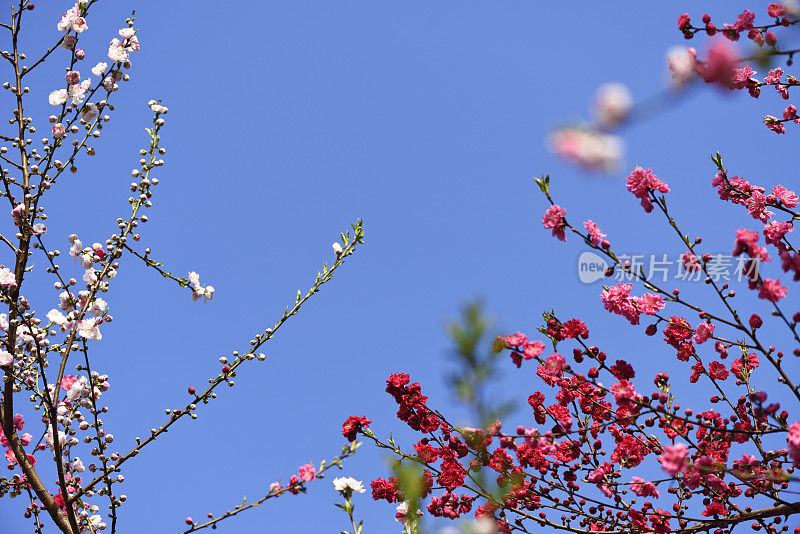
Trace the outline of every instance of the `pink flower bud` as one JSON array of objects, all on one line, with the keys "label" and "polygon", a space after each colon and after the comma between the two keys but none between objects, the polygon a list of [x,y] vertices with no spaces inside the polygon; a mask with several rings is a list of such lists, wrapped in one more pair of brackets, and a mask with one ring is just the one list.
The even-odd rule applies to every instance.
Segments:
[{"label": "pink flower bud", "polygon": [[765,34],[764,41],[765,43],[770,46],[774,46],[777,42],[777,37],[775,33],[771,31],[769,31]]}]

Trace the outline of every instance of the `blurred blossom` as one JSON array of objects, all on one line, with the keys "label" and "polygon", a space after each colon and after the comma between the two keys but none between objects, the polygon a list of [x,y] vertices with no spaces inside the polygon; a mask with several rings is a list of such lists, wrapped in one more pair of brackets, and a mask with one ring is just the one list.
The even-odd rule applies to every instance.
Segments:
[{"label": "blurred blossom", "polygon": [[610,172],[619,169],[624,152],[624,142],[620,137],[603,133],[587,127],[564,127],[552,133],[549,138],[551,150],[557,155],[569,162],[577,163],[590,169]]},{"label": "blurred blossom", "polygon": [[681,87],[689,81],[695,73],[697,51],[693,48],[688,48],[681,46],[673,46],[667,52],[667,59],[673,85],[677,87]]},{"label": "blurred blossom", "polygon": [[482,517],[474,522],[472,530],[473,534],[493,534],[497,533],[497,529],[495,521],[489,517]]},{"label": "blurred blossom", "polygon": [[615,126],[625,120],[631,111],[633,103],[633,97],[631,91],[623,83],[613,82],[602,85],[596,92],[594,99],[594,114],[599,125],[606,128]]},{"label": "blurred blossom", "polygon": [[783,0],[782,3],[791,15],[800,16],[800,2],[797,0]]},{"label": "blurred blossom", "polygon": [[[397,514],[396,512],[395,520],[405,525],[407,521],[409,513],[409,501],[405,501],[396,507]],[[416,516],[419,517],[423,515],[423,512],[417,508],[416,512]]]}]

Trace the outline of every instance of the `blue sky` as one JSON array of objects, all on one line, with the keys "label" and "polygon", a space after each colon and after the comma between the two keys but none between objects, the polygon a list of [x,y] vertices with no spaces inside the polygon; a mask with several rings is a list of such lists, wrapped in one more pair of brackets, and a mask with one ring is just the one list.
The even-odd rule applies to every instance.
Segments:
[{"label": "blue sky", "polygon": [[[48,242],[67,251],[66,235],[76,232],[85,243],[104,241],[127,210],[128,185],[151,115],[144,103],[158,97],[170,108],[162,139],[167,152],[141,243],[177,274],[195,270],[218,291],[212,303],[194,303],[188,294],[128,257],[107,299],[115,318],[94,353],[94,367],[111,375],[106,422],[122,452],[164,420],[163,410],[185,405],[187,385],[201,386],[219,369],[218,357],[246,347],[249,339],[278,318],[299,288],[308,289],[321,262],[332,260],[331,242],[359,216],[365,220],[366,244],[266,348],[267,362],[247,364],[232,389],[127,464],[122,529],[170,533],[182,530],[184,516],[202,517],[264,494],[270,482],[294,474],[298,465],[331,457],[342,447],[341,424],[351,414],[367,414],[381,436],[393,428],[408,447],[412,438],[395,418],[395,402],[382,390],[391,372],[408,371],[441,410],[454,406],[443,383],[449,343],[442,326],[470,298],[482,296],[500,331],[535,331],[545,308],[585,319],[596,343],[639,366],[646,377],[659,370],[664,349],[605,312],[599,300],[600,285],[581,285],[575,271],[581,243],[557,243],[540,225],[546,204],[531,177],[551,173],[552,191],[574,223],[591,217],[622,251],[681,253],[663,221],[642,211],[622,180],[635,164],[650,167],[673,188],[670,200],[682,225],[704,236],[711,252],[730,253],[736,227],[755,224],[742,210],[720,205],[709,183],[714,173],[709,155],[720,149],[733,171],[763,185],[798,185],[781,159],[796,149],[796,133],[778,137],[759,124],[765,114],[779,115],[782,102],[766,90],[760,101],[703,87],[672,111],[624,130],[628,151],[623,169],[606,177],[562,163],[548,151],[545,139],[553,127],[588,117],[592,92],[606,81],[624,81],[639,100],[667,86],[665,50],[684,43],[674,21],[686,10],[699,19],[696,3],[586,2],[239,2],[229,5],[200,0],[192,2],[101,2],[93,9],[85,39],[85,72],[105,56],[107,44],[134,7],[142,50],[133,56],[132,79],[114,97],[117,108],[98,145],[98,154],[51,191]],[[334,532],[348,527],[329,481],[312,484],[309,495],[283,498],[220,525],[221,532]],[[47,93],[63,85],[62,60],[57,53],[31,79],[30,113],[46,131]],[[70,3],[40,3],[32,15],[25,46],[31,56],[57,37],[55,22]],[[394,507],[362,495],[355,500],[368,532],[393,532]],[[343,472],[365,481],[387,473],[384,457],[367,445]],[[515,393],[522,404],[532,390],[534,366],[517,371],[508,363],[496,394]],[[730,20],[746,6],[765,13],[766,3],[708,1],[703,6],[717,21]],[[18,503],[2,502],[0,516],[11,532],[29,532]],[[43,312],[56,305],[56,294],[47,289],[30,294]],[[533,424],[526,411],[507,425]]]}]

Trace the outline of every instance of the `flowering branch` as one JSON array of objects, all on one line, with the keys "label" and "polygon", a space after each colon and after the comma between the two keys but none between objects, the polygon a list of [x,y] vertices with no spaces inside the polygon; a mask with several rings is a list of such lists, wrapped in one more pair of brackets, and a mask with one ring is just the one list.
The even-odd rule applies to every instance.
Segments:
[{"label": "flowering branch", "polygon": [[354,232],[352,239],[349,232],[340,234],[344,246],[340,248],[335,262],[329,267],[326,262],[318,273],[314,284],[304,296],[299,290],[294,304],[291,308],[287,306],[286,310],[274,325],[250,340],[250,349],[241,354],[237,351],[233,352],[234,361],[229,362],[224,356],[221,360],[223,366],[220,374],[210,380],[210,386],[198,395],[193,387],[189,387],[189,394],[193,396],[192,401],[183,408],[172,411],[168,410],[169,420],[160,427],[151,429],[150,436],[143,440],[136,438],[137,445],[94,479],[79,490],[72,497],[70,501],[74,501],[101,482],[109,481],[108,475],[118,470],[121,465],[137,454],[146,446],[168,430],[176,422],[188,414],[193,419],[197,418],[196,410],[198,401],[206,404],[217,396],[214,390],[222,383],[232,386],[237,368],[245,362],[255,359],[262,361],[267,357],[263,354],[256,354],[257,350],[265,343],[274,337],[279,328],[291,317],[298,313],[302,305],[314,294],[319,291],[322,285],[331,280],[335,271],[345,263],[345,258],[353,254],[357,245],[362,244],[364,235],[362,222],[360,219],[351,226]]},{"label": "flowering branch", "polygon": [[[314,475],[306,474],[305,478],[299,478],[293,474],[289,483],[284,486],[277,482],[272,484],[267,494],[256,501],[246,504],[246,496],[242,501],[242,503],[234,507],[233,511],[226,511],[224,515],[214,518],[211,513],[207,514],[209,521],[202,523],[194,522],[191,517],[186,518],[186,523],[191,526],[181,534],[189,534],[208,527],[215,529],[218,522],[260,505],[268,500],[276,498],[288,492],[296,495],[301,492],[305,493],[307,484],[313,479],[325,479],[325,472],[334,467],[341,469],[345,459],[355,454],[356,449],[360,446],[361,442],[355,442],[345,446],[339,454],[329,464],[323,459],[320,463],[319,469],[313,469]],[[302,474],[311,472],[306,469]]]},{"label": "flowering branch", "polygon": [[[266,358],[256,352],[326,282],[363,241],[363,226],[359,219],[333,248],[336,259],[330,267],[325,263],[308,293],[298,292],[293,306],[289,306],[272,327],[257,335],[243,355],[235,351],[231,362],[221,357],[222,370],[199,395],[189,388],[192,401],[184,409],[167,410],[168,420],[126,454],[109,450],[115,438],[104,427],[102,415],[109,410],[98,399],[110,387],[107,376],[94,370],[89,353],[89,340],[101,341],[101,327],[114,321],[107,302],[101,296],[109,290],[125,253],[131,253],[165,276],[192,290],[194,299],[212,300],[214,287],[200,284],[199,276],[192,271],[184,280],[161,268],[161,264],[139,254],[128,242],[141,240],[138,228],[149,220],[144,210],[151,207],[153,189],[159,182],[152,172],[164,164],[161,132],[168,109],[155,99],[147,104],[153,113],[152,127],[147,129],[149,145],[139,151],[139,165],[131,171],[130,215],[116,220],[119,230],[104,242],[85,247],[77,235],[71,234],[69,256],[81,263],[83,287],[55,262],[61,252],[46,245],[44,197],[66,171],[77,172],[80,157],[95,155],[95,144],[115,107],[109,101],[121,82],[130,81],[131,55],[140,49],[133,12],[108,46],[108,62],[98,62],[90,72],[100,79],[94,83],[75,69],[87,55],[78,45],[79,37],[87,28],[88,10],[99,0],[78,0],[57,22],[60,38],[29,66],[21,64],[27,57],[19,50],[18,39],[24,14],[33,11],[34,5],[23,0],[13,7],[10,21],[1,25],[11,31],[11,51],[1,54],[11,67],[12,77],[1,86],[14,97],[13,134],[0,135],[0,141],[11,145],[0,147],[0,160],[8,165],[0,170],[0,196],[8,198],[17,241],[0,234],[0,240],[16,254],[12,269],[0,265],[0,299],[9,311],[0,315],[0,369],[4,375],[0,403],[0,442],[11,470],[20,469],[10,479],[0,478],[0,496],[16,497],[27,493],[30,502],[25,515],[34,519],[34,531],[41,532],[43,510],[64,534],[117,530],[118,509],[127,499],[114,493],[114,485],[124,481],[120,466],[186,415],[196,419],[197,403],[217,398],[214,390],[222,383],[232,386],[239,366],[246,360]],[[23,77],[55,55],[57,50],[67,50],[65,86],[49,93],[48,102],[57,109],[49,118],[51,135],[42,139],[40,149],[27,136],[37,131],[32,119],[24,116],[23,98],[30,90],[22,85]],[[58,308],[37,315],[21,291],[26,274],[35,270],[30,259],[40,251],[45,257],[43,270],[53,277],[53,287],[60,292]],[[14,402],[24,391],[35,410],[41,410],[43,427],[35,431],[41,438],[22,432],[26,421]],[[45,449],[51,450],[57,490],[51,493],[41,467]],[[81,438],[97,461],[86,466],[75,453],[81,448],[78,432],[90,432]],[[106,523],[91,500],[98,495],[107,497],[110,522]],[[76,375],[66,374],[72,353],[80,357]],[[48,366],[57,362],[57,374],[47,377]],[[98,475],[87,483],[83,478],[85,470]]]}]

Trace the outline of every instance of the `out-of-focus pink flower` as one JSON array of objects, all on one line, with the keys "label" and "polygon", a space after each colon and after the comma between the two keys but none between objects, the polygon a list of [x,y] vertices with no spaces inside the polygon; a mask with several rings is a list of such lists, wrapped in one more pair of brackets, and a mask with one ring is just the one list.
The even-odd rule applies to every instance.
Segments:
[{"label": "out-of-focus pink flower", "polygon": [[616,82],[612,82],[602,85],[596,92],[594,98],[594,114],[599,124],[604,127],[611,127],[616,125],[626,119],[632,109],[633,101],[633,97],[631,91],[623,84]]},{"label": "out-of-focus pink flower", "polygon": [[672,476],[676,475],[686,467],[686,459],[688,455],[688,450],[686,446],[681,443],[665,447],[662,453],[658,458],[659,463],[661,463],[663,469]]}]

